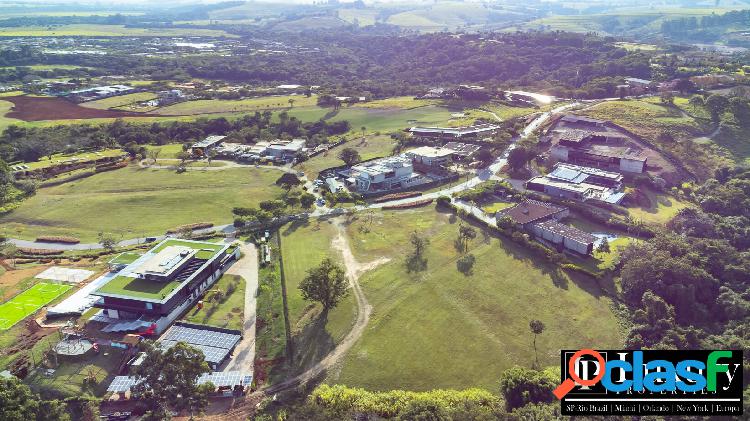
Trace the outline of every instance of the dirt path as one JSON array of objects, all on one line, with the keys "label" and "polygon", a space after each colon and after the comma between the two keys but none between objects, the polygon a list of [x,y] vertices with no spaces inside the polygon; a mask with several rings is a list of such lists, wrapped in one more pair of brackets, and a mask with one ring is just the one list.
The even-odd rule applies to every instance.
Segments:
[{"label": "dirt path", "polygon": [[378,259],[364,264],[357,261],[352,252],[342,222],[342,218],[335,218],[333,222],[338,234],[332,243],[333,247],[341,253],[349,281],[357,302],[358,312],[356,321],[350,332],[346,336],[329,354],[314,366],[302,374],[265,389],[265,393],[270,394],[303,384],[318,377],[322,373],[335,365],[347,352],[361,336],[369,321],[372,307],[367,300],[358,282],[359,277],[365,272],[373,269],[389,260],[385,258]]},{"label": "dirt path", "polygon": [[243,325],[243,338],[234,351],[234,355],[223,371],[241,371],[250,373],[254,371],[255,348],[256,338],[256,311],[257,305],[256,298],[258,286],[258,268],[257,249],[253,243],[245,243],[240,246],[243,256],[228,269],[226,273],[232,275],[237,275],[243,277],[246,283],[245,292],[244,320]]}]

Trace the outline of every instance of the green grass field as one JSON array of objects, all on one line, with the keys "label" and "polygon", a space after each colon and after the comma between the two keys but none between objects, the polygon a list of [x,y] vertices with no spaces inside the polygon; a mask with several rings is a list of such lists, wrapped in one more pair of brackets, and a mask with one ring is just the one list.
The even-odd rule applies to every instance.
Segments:
[{"label": "green grass field", "polygon": [[121,25],[85,24],[74,24],[70,25],[40,26],[5,27],[0,29],[0,37],[45,37],[78,36],[129,37],[168,37],[191,36],[224,37],[237,37],[222,30],[218,30],[187,28],[134,28]]},{"label": "green grass field", "polygon": [[48,303],[72,288],[72,286],[63,284],[57,284],[41,282],[36,284],[8,301],[0,305],[0,330],[7,330],[23,319],[32,314]]},{"label": "green grass field", "polygon": [[643,190],[648,197],[651,203],[649,207],[638,207],[628,208],[629,214],[631,218],[651,224],[664,224],[670,220],[682,209],[690,206],[689,202],[685,202],[671,196],[657,193],[650,190]]},{"label": "green grass field", "polygon": [[217,171],[190,171],[180,174],[170,170],[143,169],[132,166],[120,170],[107,172],[57,186],[41,189],[32,197],[24,201],[19,208],[0,217],[0,231],[7,236],[33,239],[40,235],[73,235],[85,242],[95,241],[99,232],[113,233],[117,239],[162,234],[165,230],[189,223],[201,222],[228,223],[232,221],[231,209],[236,206],[255,206],[261,201],[276,197],[282,191],[273,183],[282,173],[275,170],[230,168]]},{"label": "green grass field", "polygon": [[217,99],[188,101],[179,103],[158,109],[154,113],[161,115],[192,115],[237,112],[251,112],[275,109],[285,109],[290,108],[289,100],[291,99],[295,101],[291,109],[298,107],[306,107],[315,106],[317,101],[317,96],[307,97],[303,95],[295,95],[293,96],[273,96],[239,100],[221,100]]},{"label": "green grass field", "polygon": [[55,154],[50,157],[45,157],[37,161],[24,163],[29,167],[29,170],[32,170],[49,167],[72,161],[87,161],[107,157],[113,157],[125,154],[121,149],[105,149],[105,150],[67,154],[65,153]]},{"label": "green grass field", "polygon": [[342,108],[332,117],[327,121],[335,121],[348,120],[353,131],[359,131],[360,127],[365,126],[368,132],[378,131],[385,132],[398,131],[416,125],[434,125],[449,122],[451,113],[447,108],[439,106],[427,106],[410,109],[390,108],[383,109],[377,108],[367,108],[352,106]]},{"label": "green grass field", "polygon": [[0,67],[0,69],[10,69],[18,67],[30,68],[32,70],[44,71],[45,70],[67,70],[84,69],[88,69],[88,67],[84,67],[76,65],[55,64],[51,65],[44,65],[38,64],[40,65],[16,66],[8,66]]},{"label": "green grass field", "polygon": [[292,223],[280,228],[289,316],[295,351],[295,369],[299,370],[320,360],[348,333],[355,320],[357,311],[354,297],[351,293],[335,308],[328,313],[326,318],[321,317],[322,308],[320,304],[304,300],[298,287],[308,270],[320,264],[323,258],[330,257],[340,261],[340,255],[330,245],[336,234],[335,228],[327,221],[312,220],[306,223],[302,222]]},{"label": "green grass field", "polygon": [[[540,363],[544,366],[559,364],[559,349],[577,349],[583,346],[617,347],[622,345],[622,335],[610,307],[611,301],[592,280],[573,277],[537,262],[515,244],[480,234],[468,247],[476,259],[473,274],[466,276],[457,271],[456,260],[459,255],[454,246],[459,224],[455,217],[425,209],[377,213],[368,233],[360,229],[369,222],[364,217],[350,225],[348,230],[355,255],[362,261],[381,256],[391,257],[390,262],[364,275],[360,281],[374,311],[363,336],[346,356],[340,368],[330,372],[327,381],[375,390],[484,387],[494,390],[502,372],[513,365],[530,366],[534,358],[529,320],[540,319],[547,328],[537,339]],[[427,270],[417,274],[405,272],[404,256],[412,250],[407,239],[413,229],[431,240],[426,252]]]},{"label": "green grass field", "polygon": [[[203,324],[230,329],[237,329],[241,330],[243,326],[243,317],[245,293],[245,281],[241,276],[224,274],[210,290],[206,294],[203,299],[204,303],[203,308],[199,310],[197,304],[187,311],[184,320],[193,323]],[[220,291],[224,294],[223,298],[217,297],[216,292]],[[234,290],[230,291],[230,283],[235,285]]]}]

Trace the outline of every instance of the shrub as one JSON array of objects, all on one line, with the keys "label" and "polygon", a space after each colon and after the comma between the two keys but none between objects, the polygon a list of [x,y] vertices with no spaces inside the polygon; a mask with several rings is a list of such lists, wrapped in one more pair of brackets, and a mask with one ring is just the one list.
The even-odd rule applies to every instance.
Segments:
[{"label": "shrub", "polygon": [[75,237],[63,236],[41,236],[36,238],[36,242],[51,242],[60,243],[75,244],[80,243],[80,239]]}]

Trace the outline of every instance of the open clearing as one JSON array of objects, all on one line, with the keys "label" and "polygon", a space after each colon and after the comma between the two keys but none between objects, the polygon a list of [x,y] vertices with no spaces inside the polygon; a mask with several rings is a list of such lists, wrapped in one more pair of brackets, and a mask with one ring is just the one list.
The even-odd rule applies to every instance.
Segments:
[{"label": "open clearing", "polygon": [[323,258],[329,257],[340,262],[342,256],[332,248],[331,243],[337,233],[330,220],[311,220],[291,223],[281,228],[282,253],[286,285],[290,324],[295,353],[295,368],[299,371],[319,361],[331,351],[348,333],[356,318],[357,310],[352,292],[335,308],[326,315],[322,315],[322,305],[306,301],[302,297],[299,287],[308,270],[320,264]]},{"label": "open clearing", "polygon": [[306,173],[309,179],[316,178],[319,172],[328,168],[344,165],[343,161],[337,157],[341,151],[346,148],[351,148],[356,150],[359,154],[362,160],[367,160],[390,155],[396,142],[388,136],[384,135],[378,136],[367,136],[364,142],[361,137],[352,140],[329,150],[297,165],[296,168]]},{"label": "open clearing", "polygon": [[[261,111],[273,109],[315,106],[317,100],[316,96],[307,97],[300,95],[292,96],[272,96],[248,99],[236,100],[222,100],[216,99],[188,101],[179,103],[158,109],[153,113],[160,115],[190,115],[235,112]],[[289,99],[294,101],[293,107],[290,107]]]},{"label": "open clearing", "polygon": [[0,305],[0,330],[7,330],[21,320],[34,313],[42,307],[73,287],[69,285],[40,282],[6,302]]},{"label": "open clearing", "polygon": [[97,232],[106,232],[115,234],[118,240],[157,234],[163,234],[165,230],[189,223],[201,222],[230,223],[232,219],[231,209],[236,206],[255,206],[261,201],[273,198],[282,191],[273,183],[282,173],[276,170],[231,168],[219,171],[188,171],[181,174],[168,170],[131,167],[107,172],[58,186],[40,189],[36,195],[24,201],[19,208],[0,217],[0,224],[2,233],[15,238],[33,239],[40,235],[71,235],[79,238],[84,242],[96,241]]},{"label": "open clearing", "polygon": [[[536,262],[515,244],[492,237],[483,239],[481,232],[468,248],[477,258],[472,275],[466,276],[456,270],[456,260],[459,256],[453,244],[457,236],[459,221],[454,217],[425,208],[418,210],[375,213],[371,225],[367,217],[360,216],[347,229],[354,253],[360,261],[370,261],[375,257],[391,257],[391,262],[363,275],[360,282],[373,309],[372,318],[363,336],[346,356],[342,365],[329,373],[327,381],[376,390],[400,389],[427,390],[437,388],[496,387],[501,372],[515,364],[529,366],[534,358],[529,321],[534,318],[543,321],[548,328],[537,339],[540,364],[546,366],[559,364],[559,349],[577,349],[583,346],[621,346],[622,335],[611,309],[611,302],[593,280],[571,276]],[[427,270],[417,274],[405,272],[404,257],[412,251],[408,238],[412,229],[431,239],[426,254],[428,262]]]},{"label": "open clearing", "polygon": [[79,105],[64,99],[55,97],[44,97],[17,96],[13,97],[4,97],[3,100],[13,103],[13,108],[5,117],[18,119],[26,121],[56,120],[75,119],[106,118],[113,118],[143,115],[138,113],[90,108],[83,107]]}]

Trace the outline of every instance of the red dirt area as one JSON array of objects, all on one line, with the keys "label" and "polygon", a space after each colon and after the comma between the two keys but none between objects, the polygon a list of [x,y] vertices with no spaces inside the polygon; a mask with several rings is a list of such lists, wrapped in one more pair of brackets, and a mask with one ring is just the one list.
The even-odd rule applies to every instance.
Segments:
[{"label": "red dirt area", "polygon": [[144,116],[149,116],[149,114],[122,111],[104,110],[86,108],[65,99],[56,97],[9,96],[11,97],[3,97],[2,100],[11,102],[13,105],[10,112],[6,114],[6,117],[29,121],[74,119],[109,118]]}]

